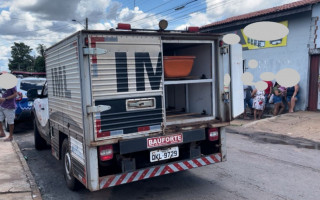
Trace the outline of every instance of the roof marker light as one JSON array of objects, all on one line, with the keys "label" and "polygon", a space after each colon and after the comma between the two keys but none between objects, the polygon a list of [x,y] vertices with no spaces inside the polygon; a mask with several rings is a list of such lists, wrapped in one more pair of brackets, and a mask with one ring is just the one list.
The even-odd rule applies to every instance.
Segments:
[{"label": "roof marker light", "polygon": [[131,25],[129,24],[122,23],[118,23],[117,28],[118,29],[127,30],[131,30]]}]

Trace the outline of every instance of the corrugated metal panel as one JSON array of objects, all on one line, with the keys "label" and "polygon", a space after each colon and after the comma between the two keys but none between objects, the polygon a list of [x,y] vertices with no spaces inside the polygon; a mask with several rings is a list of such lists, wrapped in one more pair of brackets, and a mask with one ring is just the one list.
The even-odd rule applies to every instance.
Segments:
[{"label": "corrugated metal panel", "polygon": [[157,92],[160,96],[162,93],[162,88],[161,79],[162,75],[161,52],[160,37],[152,36],[90,36],[90,46],[107,50],[106,54],[90,56],[92,79],[92,91],[94,100],[98,100],[114,98],[114,95],[123,94],[129,94],[134,96],[138,96],[142,93]]},{"label": "corrugated metal panel", "polygon": [[58,45],[46,52],[46,70],[48,85],[48,99],[50,119],[51,122],[59,125],[62,129],[82,142],[83,134],[82,109],[81,101],[80,78],[77,38],[74,37]]},{"label": "corrugated metal panel", "polygon": [[[161,41],[159,36],[117,35],[113,36],[99,35],[91,35],[89,38],[89,47],[105,49],[108,53],[99,55],[90,55],[90,62],[93,102],[98,105],[102,103],[113,103],[118,100],[119,106],[113,107],[111,111],[104,112],[95,116],[95,130],[99,132],[99,130],[103,132],[108,130],[108,136],[115,137],[122,134],[134,133],[140,130],[146,130],[138,127],[147,127],[148,131],[157,126],[154,131],[159,131],[163,117],[162,102],[163,89],[162,88],[162,66]],[[126,109],[126,100],[134,98],[142,98],[145,97],[156,97],[157,108],[153,108],[133,111]],[[112,110],[113,115],[109,116]]]}]

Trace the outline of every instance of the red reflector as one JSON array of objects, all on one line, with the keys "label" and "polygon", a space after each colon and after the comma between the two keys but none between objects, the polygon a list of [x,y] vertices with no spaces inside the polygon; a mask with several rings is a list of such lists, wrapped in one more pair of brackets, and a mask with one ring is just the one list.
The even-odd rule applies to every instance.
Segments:
[{"label": "red reflector", "polygon": [[131,30],[131,25],[130,24],[118,23],[117,29],[130,30]]},{"label": "red reflector", "polygon": [[188,27],[188,32],[199,32],[199,27]]},{"label": "red reflector", "polygon": [[150,126],[146,126],[144,127],[138,127],[138,132],[145,131],[149,131],[150,130]]},{"label": "red reflector", "polygon": [[106,131],[102,132],[98,132],[97,135],[98,138],[103,137],[111,136],[110,135],[110,131]]},{"label": "red reflector", "polygon": [[99,156],[101,161],[111,160],[113,157],[113,146],[111,145],[106,145],[102,146],[99,146]]},{"label": "red reflector", "polygon": [[103,137],[111,136],[110,135],[110,131],[103,131],[102,133],[101,128],[101,121],[100,119],[96,119],[96,128],[97,136],[98,138]]},{"label": "red reflector", "polygon": [[208,135],[209,141],[215,141],[219,139],[219,133],[218,128],[210,128],[212,129],[208,129]]}]

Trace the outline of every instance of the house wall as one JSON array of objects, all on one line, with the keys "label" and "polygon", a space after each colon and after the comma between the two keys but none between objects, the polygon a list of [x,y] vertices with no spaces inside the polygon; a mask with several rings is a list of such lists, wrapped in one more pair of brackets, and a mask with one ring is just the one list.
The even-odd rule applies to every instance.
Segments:
[{"label": "house wall", "polygon": [[[243,52],[243,58],[245,59],[246,71],[252,73],[254,76],[254,81],[256,82],[260,80],[260,74],[264,72],[271,72],[275,74],[280,70],[286,68],[291,68],[296,70],[300,75],[300,82],[299,99],[296,105],[296,110],[306,110],[308,102],[308,98],[309,64],[309,46],[311,18],[311,14],[309,11],[308,13],[300,14],[283,20],[288,20],[288,24],[289,32],[287,40],[287,45],[283,47],[278,47],[261,49],[251,50],[247,50]],[[254,59],[258,61],[259,65],[258,67],[254,69],[248,68],[248,60]]]}]

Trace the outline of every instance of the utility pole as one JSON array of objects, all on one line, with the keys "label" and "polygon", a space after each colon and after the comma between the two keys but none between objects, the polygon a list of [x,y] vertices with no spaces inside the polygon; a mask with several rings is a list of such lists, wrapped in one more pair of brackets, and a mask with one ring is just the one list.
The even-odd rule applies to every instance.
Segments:
[{"label": "utility pole", "polygon": [[87,31],[88,29],[88,18],[87,17],[85,23],[86,21],[86,26],[85,27]]}]

